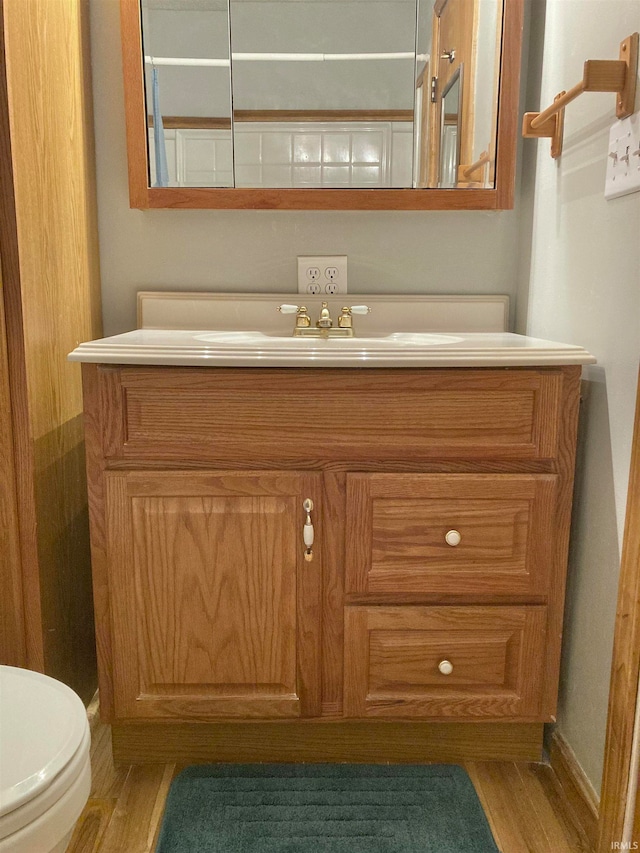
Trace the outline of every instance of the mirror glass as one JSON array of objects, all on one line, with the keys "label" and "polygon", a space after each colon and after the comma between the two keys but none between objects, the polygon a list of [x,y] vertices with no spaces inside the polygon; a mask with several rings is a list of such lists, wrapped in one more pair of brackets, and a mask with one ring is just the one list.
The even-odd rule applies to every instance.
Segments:
[{"label": "mirror glass", "polygon": [[234,187],[230,48],[228,0],[142,0],[142,27],[149,148],[149,186]]},{"label": "mirror glass", "polygon": [[440,188],[450,188],[456,186],[460,161],[460,150],[462,115],[461,105],[463,65],[460,65],[448,83],[442,95],[441,123],[440,134],[440,160],[439,183]]},{"label": "mirror glass", "polygon": [[502,0],[141,0],[148,125],[150,186],[273,188],[428,188],[493,187],[502,13]]}]

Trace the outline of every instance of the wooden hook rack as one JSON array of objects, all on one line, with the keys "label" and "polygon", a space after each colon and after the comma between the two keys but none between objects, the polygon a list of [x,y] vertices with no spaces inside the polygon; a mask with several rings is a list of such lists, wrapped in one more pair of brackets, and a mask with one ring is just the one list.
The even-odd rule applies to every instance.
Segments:
[{"label": "wooden hook rack", "polygon": [[635,100],[638,59],[639,33],[635,32],[620,43],[619,60],[587,60],[584,65],[583,79],[575,86],[568,91],[563,91],[556,96],[552,105],[540,112],[525,113],[523,120],[522,135],[526,138],[551,138],[551,156],[555,159],[562,153],[565,106],[584,92],[617,92],[616,107],[617,118],[625,118],[633,113]]},{"label": "wooden hook rack", "polygon": [[479,158],[475,162],[468,166],[462,166],[461,169],[463,178],[467,180],[480,180],[481,175],[480,175],[482,167],[488,163],[490,163],[492,158],[488,150],[486,150],[481,153]]}]

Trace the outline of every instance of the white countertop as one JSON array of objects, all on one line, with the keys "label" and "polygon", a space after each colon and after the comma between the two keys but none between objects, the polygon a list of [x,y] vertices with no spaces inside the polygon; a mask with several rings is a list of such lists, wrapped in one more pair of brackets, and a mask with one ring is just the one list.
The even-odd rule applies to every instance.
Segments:
[{"label": "white countertop", "polygon": [[593,364],[597,360],[581,346],[553,342],[505,332],[451,332],[425,335],[413,334],[370,337],[360,336],[350,339],[298,338],[223,330],[168,330],[147,328],[81,344],[68,357],[73,361],[114,364],[220,367],[341,367],[348,368],[389,367],[470,367]]}]

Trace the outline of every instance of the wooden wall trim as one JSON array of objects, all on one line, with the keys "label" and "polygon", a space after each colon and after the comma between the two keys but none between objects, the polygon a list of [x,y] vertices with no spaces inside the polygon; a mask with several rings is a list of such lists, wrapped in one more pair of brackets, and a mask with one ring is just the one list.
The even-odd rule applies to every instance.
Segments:
[{"label": "wooden wall trim", "polygon": [[[311,122],[414,122],[413,110],[234,110],[233,123],[243,123],[256,122],[260,123]],[[232,120],[228,117],[186,116],[168,115],[162,119],[164,129],[232,129]],[[147,115],[147,123],[149,128],[153,127],[153,115]]]},{"label": "wooden wall trim", "polygon": [[624,537],[621,562],[610,687],[599,831],[598,853],[610,851],[614,842],[622,842],[626,803],[630,780],[630,766],[635,722],[636,702],[640,672],[640,384],[637,396]]},{"label": "wooden wall trim", "polygon": [[[230,117],[185,116],[175,115],[167,115],[162,117],[163,130],[180,129],[217,130],[231,130],[232,124]],[[154,127],[153,115],[147,115],[147,127],[150,129]]]},{"label": "wooden wall trim", "polygon": [[562,789],[589,841],[591,849],[595,849],[598,835],[598,822],[599,800],[597,795],[584,771],[578,762],[573,751],[561,732],[555,729],[551,735],[548,745],[550,764],[556,775]]},{"label": "wooden wall trim", "polygon": [[332,110],[234,110],[234,121],[241,122],[263,121],[294,122],[300,121],[335,122],[352,121],[375,122],[413,122],[414,116],[413,110],[397,110],[391,109],[361,110],[337,109]]}]

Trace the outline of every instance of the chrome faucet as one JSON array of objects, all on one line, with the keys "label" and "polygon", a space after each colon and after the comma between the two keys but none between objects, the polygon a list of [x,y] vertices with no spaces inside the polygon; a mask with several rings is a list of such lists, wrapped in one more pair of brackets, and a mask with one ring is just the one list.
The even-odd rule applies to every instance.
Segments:
[{"label": "chrome faucet", "polygon": [[311,319],[306,307],[288,304],[279,305],[278,311],[284,314],[296,314],[296,321],[292,336],[305,337],[354,337],[355,333],[353,326],[352,315],[357,313],[362,315],[370,313],[370,308],[365,305],[359,305],[343,308],[336,328],[333,324],[327,302],[322,302],[320,314],[315,326],[311,326]]}]

